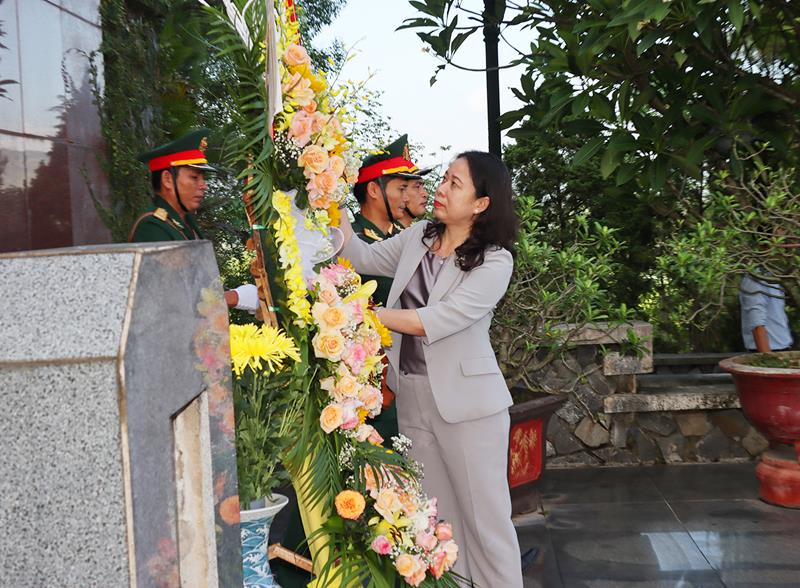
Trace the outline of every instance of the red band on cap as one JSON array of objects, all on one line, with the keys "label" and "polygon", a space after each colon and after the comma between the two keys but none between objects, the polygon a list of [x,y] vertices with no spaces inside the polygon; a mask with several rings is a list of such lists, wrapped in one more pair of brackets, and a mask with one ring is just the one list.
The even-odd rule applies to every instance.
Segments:
[{"label": "red band on cap", "polygon": [[196,150],[188,150],[157,157],[148,161],[149,170],[152,172],[170,168],[176,165],[186,165],[186,162],[197,163],[207,163],[206,154],[202,151],[198,149]]},{"label": "red band on cap", "polygon": [[402,157],[394,157],[371,165],[360,169],[359,172],[357,183],[367,182],[386,175],[390,175],[394,173],[412,173],[418,169],[414,163]]}]

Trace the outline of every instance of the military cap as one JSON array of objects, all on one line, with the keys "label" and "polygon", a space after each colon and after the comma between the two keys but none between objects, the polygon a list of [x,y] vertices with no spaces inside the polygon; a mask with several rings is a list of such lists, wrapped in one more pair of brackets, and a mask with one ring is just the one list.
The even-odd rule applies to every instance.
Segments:
[{"label": "military cap", "polygon": [[363,183],[382,177],[398,177],[406,179],[420,179],[419,168],[410,160],[407,135],[404,134],[380,151],[365,158],[359,170],[357,183]]},{"label": "military cap", "polygon": [[207,138],[210,134],[210,130],[206,128],[201,128],[192,131],[172,141],[140,155],[137,159],[148,164],[149,170],[153,172],[168,169],[172,167],[187,166],[207,171],[217,171],[214,167],[209,164],[205,154],[208,144]]}]

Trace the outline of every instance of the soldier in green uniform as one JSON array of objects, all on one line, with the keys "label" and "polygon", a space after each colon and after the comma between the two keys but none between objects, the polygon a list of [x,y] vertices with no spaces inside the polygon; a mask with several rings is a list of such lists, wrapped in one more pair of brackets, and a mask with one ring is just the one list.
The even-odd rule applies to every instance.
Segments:
[{"label": "soldier in green uniform", "polygon": [[[357,236],[364,241],[370,243],[390,238],[405,228],[398,220],[407,214],[406,209],[409,202],[407,191],[409,183],[421,180],[417,166],[410,160],[407,135],[403,135],[378,153],[365,158],[359,171],[358,181],[353,190],[356,198],[360,205],[360,211],[354,215],[353,228]],[[392,437],[399,435],[396,406],[393,400],[393,393],[383,385],[384,404],[381,414],[369,421],[384,439],[388,447]],[[393,279],[381,276],[362,275],[363,281],[374,280],[379,284],[372,298],[375,303],[385,307]]]},{"label": "soldier in green uniform", "polygon": [[[209,163],[205,154],[208,143],[209,129],[202,128],[193,131],[173,141],[140,155],[139,160],[148,164],[154,196],[152,206],[135,221],[128,238],[129,242],[149,242],[195,240],[204,238],[196,220],[195,213],[202,203],[206,189],[205,173],[217,171]],[[246,284],[224,293],[227,306],[254,312],[258,307],[258,293],[255,285]]]},{"label": "soldier in green uniform", "polygon": [[[398,220],[406,214],[406,207],[408,203],[407,189],[410,181],[415,181],[422,178],[416,172],[418,168],[409,158],[407,135],[403,135],[378,153],[365,158],[359,171],[358,180],[353,189],[354,195],[360,206],[360,211],[354,215],[353,228],[357,236],[367,243],[379,241],[389,238],[405,228]],[[378,304],[385,305],[391,287],[392,279],[387,277],[363,275],[363,281],[376,280],[379,285],[372,299]]]}]

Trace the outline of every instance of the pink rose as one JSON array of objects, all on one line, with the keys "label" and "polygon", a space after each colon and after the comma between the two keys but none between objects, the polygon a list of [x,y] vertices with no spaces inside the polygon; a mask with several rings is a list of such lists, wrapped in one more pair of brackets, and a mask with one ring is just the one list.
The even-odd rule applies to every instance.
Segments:
[{"label": "pink rose", "polygon": [[314,133],[319,133],[327,124],[330,116],[319,112],[315,112],[312,121],[312,128]]},{"label": "pink rose", "polygon": [[421,548],[427,552],[431,551],[437,546],[438,541],[435,535],[431,533],[421,532],[416,534],[415,541],[416,545]]},{"label": "pink rose", "polygon": [[351,401],[348,401],[341,404],[342,410],[342,424],[339,426],[344,430],[354,429],[360,424],[355,404]]},{"label": "pink rose", "polygon": [[356,323],[360,323],[364,321],[363,315],[363,311],[362,306],[360,302],[356,300],[349,303],[351,312],[354,319]]},{"label": "pink rose", "polygon": [[302,110],[295,113],[291,121],[289,128],[288,135],[298,147],[304,147],[309,143],[312,133],[312,116]]},{"label": "pink rose", "polygon": [[373,430],[367,439],[368,442],[374,445],[378,445],[382,444],[384,440],[382,436],[378,432],[378,431],[373,428]]},{"label": "pink rose", "polygon": [[381,555],[388,555],[391,551],[391,544],[389,540],[383,535],[378,535],[372,542],[370,546],[372,550]]},{"label": "pink rose", "polygon": [[436,537],[441,541],[447,541],[453,538],[452,530],[452,525],[449,523],[442,522],[436,525],[435,532]]},{"label": "pink rose", "polygon": [[434,577],[437,579],[441,578],[443,574],[447,571],[447,555],[445,551],[441,550],[437,550],[432,556],[429,568]]},{"label": "pink rose", "polygon": [[362,344],[355,343],[346,351],[343,359],[346,364],[350,367],[354,374],[359,374],[363,368],[364,362],[366,358],[366,352]]}]

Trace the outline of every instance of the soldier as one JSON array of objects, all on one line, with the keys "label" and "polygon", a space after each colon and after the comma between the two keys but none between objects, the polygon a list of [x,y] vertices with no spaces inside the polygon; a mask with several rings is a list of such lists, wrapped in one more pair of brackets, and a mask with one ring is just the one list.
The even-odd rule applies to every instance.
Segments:
[{"label": "soldier", "polygon": [[[406,192],[409,182],[421,178],[416,172],[418,168],[409,158],[407,135],[403,135],[378,153],[366,157],[359,171],[358,180],[353,189],[354,195],[360,206],[360,211],[354,215],[353,228],[357,236],[367,243],[384,240],[396,234],[406,227],[397,220],[404,215],[408,200]],[[392,279],[379,276],[362,276],[365,281],[376,279],[378,287],[373,297],[375,302],[385,305],[391,286]]]},{"label": "soldier", "polygon": [[[204,238],[196,220],[195,213],[202,203],[206,188],[205,173],[218,171],[209,164],[205,152],[208,145],[207,138],[211,131],[201,127],[171,142],[156,148],[139,156],[139,160],[148,164],[153,192],[153,206],[136,220],[129,234],[128,242],[149,242],[195,240]],[[258,307],[257,288],[250,283],[224,293],[227,306],[254,312]]]},{"label": "soldier", "polygon": [[[390,238],[405,228],[398,220],[406,214],[406,208],[409,202],[407,192],[408,184],[422,179],[417,172],[418,168],[409,158],[407,135],[403,135],[378,153],[365,158],[359,171],[358,180],[353,189],[354,194],[360,205],[360,212],[354,215],[352,226],[356,235],[363,241],[370,243]],[[391,437],[398,435],[397,415],[393,392],[385,384],[382,388],[384,399],[382,413],[370,422],[389,445]],[[363,281],[376,280],[378,286],[373,296],[375,303],[385,306],[393,279],[381,276],[362,275]]]},{"label": "soldier", "polygon": [[[425,184],[424,179],[421,177],[419,179],[409,180],[408,186],[406,192],[408,200],[407,204],[404,210],[404,214],[397,220],[406,228],[426,215],[429,196]],[[419,176],[424,176],[432,171],[431,167],[414,172]]]}]

